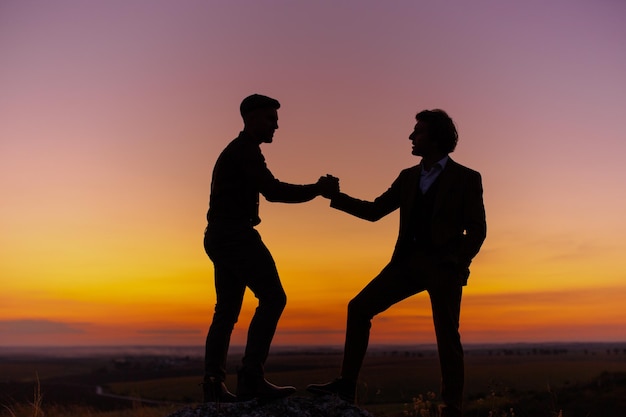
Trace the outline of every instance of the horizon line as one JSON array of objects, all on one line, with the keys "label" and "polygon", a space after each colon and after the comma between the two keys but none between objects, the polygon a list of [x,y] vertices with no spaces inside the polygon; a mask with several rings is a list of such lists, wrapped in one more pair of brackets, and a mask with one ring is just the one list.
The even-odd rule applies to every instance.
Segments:
[{"label": "horizon line", "polygon": [[[35,350],[40,349],[74,349],[78,350],[95,349],[121,349],[125,348],[140,349],[168,349],[172,350],[189,349],[203,349],[206,347],[202,344],[184,344],[180,345],[156,344],[87,344],[83,345],[69,344],[53,344],[45,345],[41,344],[33,345],[0,345],[0,351],[4,350],[23,349]],[[491,342],[468,342],[463,344],[464,348],[470,348],[496,346],[526,346],[549,345],[605,345],[626,344],[626,339],[622,340],[599,340],[577,341],[513,341]],[[343,350],[343,344],[276,344],[270,349],[277,350],[330,349],[336,349]],[[414,343],[399,342],[395,343],[376,343],[370,344],[368,349],[375,349],[399,347],[428,348],[436,349],[436,343]],[[244,344],[230,345],[230,350],[242,350],[246,348]]]}]

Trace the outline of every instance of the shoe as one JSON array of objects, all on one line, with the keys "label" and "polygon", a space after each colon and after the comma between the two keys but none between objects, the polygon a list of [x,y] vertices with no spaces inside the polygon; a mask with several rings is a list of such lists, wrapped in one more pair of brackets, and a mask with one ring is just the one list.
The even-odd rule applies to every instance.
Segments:
[{"label": "shoe", "polygon": [[356,383],[342,378],[337,378],[331,382],[324,384],[311,384],[305,389],[309,392],[318,395],[336,395],[345,401],[354,404],[356,395]]},{"label": "shoe", "polygon": [[231,403],[236,401],[236,396],[230,392],[228,390],[224,382],[214,377],[211,377],[207,380],[200,384],[202,387],[204,399],[204,403]]},{"label": "shoe", "polygon": [[285,386],[281,387],[273,384],[266,380],[262,374],[253,374],[239,373],[238,377],[237,392],[237,401],[248,401],[253,399],[266,400],[274,400],[286,397],[295,393],[296,392],[296,388],[292,386]]}]

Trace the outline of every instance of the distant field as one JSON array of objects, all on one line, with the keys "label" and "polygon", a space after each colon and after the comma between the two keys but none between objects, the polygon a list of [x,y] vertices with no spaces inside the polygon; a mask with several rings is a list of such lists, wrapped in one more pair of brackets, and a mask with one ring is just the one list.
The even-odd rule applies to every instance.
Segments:
[{"label": "distant field", "polygon": [[[620,345],[580,345],[549,347],[541,346],[493,347],[467,350],[466,359],[466,394],[468,407],[476,410],[475,416],[486,416],[488,411],[522,399],[527,403],[529,398],[542,402],[541,407],[557,410],[566,407],[553,393],[571,391],[590,383],[604,373],[626,374],[626,344]],[[91,386],[101,385],[107,393],[184,404],[199,402],[202,396],[198,384],[201,380],[202,358],[198,357],[145,356],[106,357],[100,356],[96,358],[17,358],[0,357],[0,383],[11,384],[21,383],[32,384],[38,374],[44,392],[46,385],[69,383]],[[439,393],[439,366],[435,350],[402,347],[371,349],[365,361],[359,384],[359,404],[379,416],[399,415],[413,406],[413,399]],[[307,395],[305,389],[309,383],[328,381],[337,376],[341,361],[341,351],[308,351],[274,351],[267,362],[267,376],[273,383],[295,385],[299,395]],[[235,372],[240,356],[235,353],[230,362],[227,383],[233,391],[236,383]],[[621,417],[626,415],[626,404],[614,414],[598,414],[598,417]],[[612,391],[603,401],[621,407],[614,399]],[[598,409],[599,405],[593,405],[593,397],[580,407]],[[43,392],[47,402],[55,402],[53,398]],[[7,400],[0,395],[0,405]],[[626,399],[626,386],[623,393]],[[590,413],[581,415],[595,416]]]},{"label": "distant field", "polygon": [[[606,372],[626,372],[626,354],[617,355],[572,353],[527,355],[479,354],[470,352],[466,360],[466,395],[469,402],[488,403],[514,397],[521,393],[549,393],[550,391],[588,382]],[[412,357],[410,353],[398,352],[394,354],[381,352],[366,358],[359,385],[359,402],[371,411],[400,412],[412,403],[413,398],[433,392],[438,395],[440,378],[438,362],[434,352],[425,353],[422,357]],[[273,383],[294,385],[298,390],[298,395],[307,395],[305,389],[309,383],[328,381],[337,376],[341,360],[341,354],[326,355],[275,355],[269,360],[267,376]],[[146,381],[111,383],[110,388],[113,392],[124,395],[138,395],[161,400],[179,402],[200,400],[200,392],[197,385],[200,380],[198,376],[192,376]],[[235,374],[230,374],[226,381],[234,391],[236,382]]]}]

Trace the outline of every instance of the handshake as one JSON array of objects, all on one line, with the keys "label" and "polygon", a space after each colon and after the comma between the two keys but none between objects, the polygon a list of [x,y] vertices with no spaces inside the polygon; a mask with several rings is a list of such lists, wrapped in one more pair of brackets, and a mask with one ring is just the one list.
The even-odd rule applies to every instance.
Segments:
[{"label": "handshake", "polygon": [[339,179],[331,175],[327,174],[328,175],[320,177],[316,184],[319,190],[319,194],[326,198],[332,198],[337,195],[340,191],[339,183]]}]

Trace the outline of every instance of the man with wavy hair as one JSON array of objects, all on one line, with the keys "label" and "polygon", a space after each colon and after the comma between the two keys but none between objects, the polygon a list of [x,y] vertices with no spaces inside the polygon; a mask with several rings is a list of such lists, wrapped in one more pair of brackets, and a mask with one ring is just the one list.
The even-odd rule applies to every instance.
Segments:
[{"label": "man with wavy hair", "polygon": [[335,394],[350,402],[355,402],[356,384],[368,344],[372,318],[397,303],[415,294],[426,291],[430,297],[442,377],[441,395],[443,402],[440,415],[447,417],[461,416],[464,379],[464,361],[459,329],[459,323],[462,289],[467,284],[470,263],[479,250],[486,236],[486,225],[481,177],[479,173],[455,162],[448,156],[456,147],[458,135],[453,121],[443,110],[424,110],[417,114],[415,127],[409,138],[412,143],[412,154],[422,158],[420,164],[402,171],[390,188],[372,202],[360,200],[341,193],[332,196],[330,206],[365,220],[376,221],[395,210],[400,209],[400,229],[394,252],[388,265],[348,304],[347,325],[344,354],[340,377],[329,383],[310,385],[306,390],[318,394]]}]

